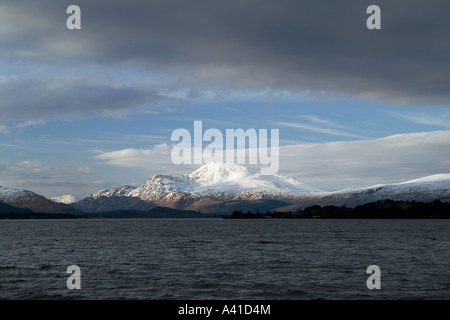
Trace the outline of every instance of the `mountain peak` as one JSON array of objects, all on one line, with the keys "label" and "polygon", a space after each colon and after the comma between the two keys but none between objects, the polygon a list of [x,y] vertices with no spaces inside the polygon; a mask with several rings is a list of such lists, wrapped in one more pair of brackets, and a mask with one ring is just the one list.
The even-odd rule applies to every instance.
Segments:
[{"label": "mountain peak", "polygon": [[57,203],[69,204],[73,203],[77,201],[75,197],[71,195],[64,195],[60,196],[52,197],[49,199]]},{"label": "mountain peak", "polygon": [[269,176],[261,174],[255,170],[250,169],[245,166],[236,164],[216,163],[208,163],[197,169],[188,176],[194,187],[192,192],[198,194],[234,194],[234,195],[251,192],[262,193],[277,195],[290,195],[307,194],[315,192],[319,192],[319,190],[308,186],[292,178],[276,175]]},{"label": "mountain peak", "polygon": [[193,172],[189,175],[189,179],[198,183],[204,186],[219,183],[231,179],[235,180],[247,177],[255,173],[246,167],[241,165],[234,164],[220,163],[209,163],[202,166]]},{"label": "mountain peak", "polygon": [[209,163],[202,166],[191,173],[182,175],[177,174],[167,175],[153,175],[140,186],[136,188],[125,186],[108,190],[102,190],[97,192],[90,196],[93,200],[101,197],[124,196],[138,198],[144,201],[148,201],[159,204],[169,205],[173,202],[187,201],[186,199],[196,199],[202,196],[209,196],[224,197],[228,199],[239,199],[243,198],[252,199],[258,199],[262,197],[296,197],[303,195],[320,192],[320,190],[310,187],[292,178],[276,175],[270,176],[261,174],[255,170],[250,169],[243,165],[222,163]]},{"label": "mountain peak", "polygon": [[17,199],[21,199],[27,197],[28,197],[32,194],[33,194],[31,191],[19,189],[10,188],[4,187],[0,187],[0,202],[3,202],[8,203],[8,201],[14,201]]}]

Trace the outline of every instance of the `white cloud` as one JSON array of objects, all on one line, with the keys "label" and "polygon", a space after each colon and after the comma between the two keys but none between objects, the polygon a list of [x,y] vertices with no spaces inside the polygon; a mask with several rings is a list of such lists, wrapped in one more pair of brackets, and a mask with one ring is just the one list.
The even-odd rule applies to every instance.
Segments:
[{"label": "white cloud", "polygon": [[103,152],[93,158],[100,160],[105,164],[114,166],[134,168],[149,169],[159,165],[160,166],[166,163],[171,163],[170,153],[172,148],[165,144],[159,144],[150,149],[135,149],[131,148],[107,152]]},{"label": "white cloud", "polygon": [[[331,128],[327,128],[320,126],[295,122],[296,123],[290,122],[278,122],[275,124],[282,126],[296,128],[300,129],[314,132],[327,134],[335,136],[348,137],[356,138],[360,139],[364,139],[367,138],[363,136],[350,133],[344,131]],[[329,125],[329,121],[323,120],[319,122],[323,124],[325,123]],[[316,122],[318,122],[317,120],[316,118]]]},{"label": "white cloud", "polygon": [[330,121],[314,115],[302,115],[301,118],[308,120],[311,122],[328,126],[337,127],[342,128],[342,126]]},{"label": "white cloud", "polygon": [[3,134],[8,134],[10,131],[8,127],[4,125],[0,125],[0,133]]},{"label": "white cloud", "polygon": [[448,128],[450,128],[450,114],[443,114],[436,116],[437,115],[432,115],[421,113],[419,114],[395,114],[396,117],[401,118],[410,122],[427,125],[438,126]]},{"label": "white cloud", "polygon": [[44,125],[47,123],[44,120],[40,119],[36,120],[28,120],[21,122],[17,124],[16,125],[17,128],[25,128],[31,126],[40,125]]},{"label": "white cloud", "polygon": [[92,173],[92,169],[89,167],[56,167],[43,165],[40,161],[32,160],[28,160],[13,164],[4,164],[3,177],[7,185],[16,185],[19,187],[36,185],[41,186],[49,185],[56,186],[68,186],[81,184],[76,180],[83,176],[87,176]]},{"label": "white cloud", "polygon": [[59,167],[51,167],[43,165],[40,161],[32,160],[25,160],[14,165],[10,165],[6,168],[8,172],[12,173],[20,173],[20,176],[24,177],[29,176],[33,174],[41,174],[43,179],[45,177],[49,178],[51,177],[55,178],[57,177],[64,178],[68,175],[90,174],[93,170],[89,167],[65,167],[67,168]]},{"label": "white cloud", "polygon": [[165,144],[158,144],[154,146],[151,150],[152,153],[157,154],[167,155],[171,153],[172,148],[168,146],[168,145],[164,143]]}]

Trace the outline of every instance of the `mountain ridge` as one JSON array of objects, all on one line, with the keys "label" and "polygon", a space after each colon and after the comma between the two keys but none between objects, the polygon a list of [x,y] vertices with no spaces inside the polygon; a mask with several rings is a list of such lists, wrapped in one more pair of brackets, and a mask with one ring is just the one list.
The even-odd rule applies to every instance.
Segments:
[{"label": "mountain ridge", "polygon": [[[279,210],[283,211],[301,209],[311,205],[339,205],[354,206],[374,201],[387,199],[400,200],[432,201],[437,199],[450,202],[450,174],[441,174],[430,176],[395,184],[381,184],[365,188],[346,189],[330,192],[324,191],[307,185],[293,178],[276,175],[272,176],[262,176],[255,171],[239,165],[214,163],[201,166],[190,174],[180,175],[153,175],[138,187],[134,187],[126,185],[108,190],[101,190],[74,204],[75,207],[85,211],[93,210],[102,211],[101,207],[95,208],[94,202],[102,198],[103,204],[112,202],[106,207],[111,210],[115,208],[113,202],[120,204],[120,209],[130,209],[125,203],[133,199],[145,207],[145,203],[155,206],[159,206],[185,210],[194,210],[206,213],[227,213],[243,208],[250,210]],[[132,207],[135,211],[138,206]]]}]

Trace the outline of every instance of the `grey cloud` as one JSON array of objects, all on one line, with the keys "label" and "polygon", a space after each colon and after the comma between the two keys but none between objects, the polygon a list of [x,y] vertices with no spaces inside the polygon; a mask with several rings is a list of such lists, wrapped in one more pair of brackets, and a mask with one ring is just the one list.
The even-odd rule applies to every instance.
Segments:
[{"label": "grey cloud", "polygon": [[0,123],[5,123],[11,121],[26,121],[17,125],[23,127],[30,123],[30,119],[37,123],[43,123],[35,119],[46,118],[54,118],[76,116],[81,114],[96,115],[115,115],[125,114],[133,107],[146,105],[161,101],[165,99],[157,90],[151,86],[132,85],[120,86],[97,80],[86,78],[78,79],[59,77],[60,78],[44,79],[0,78],[0,108],[1,114]]},{"label": "grey cloud", "polygon": [[447,16],[450,3],[445,0],[416,1],[412,0],[376,0],[382,11],[382,30],[368,31],[365,24],[367,18],[366,9],[373,1],[256,0],[237,0],[215,1],[208,0],[122,1],[116,0],[76,1],[82,10],[82,31],[68,31],[65,26],[65,9],[72,1],[18,1],[3,2],[0,6],[7,27],[0,34],[0,55],[6,58],[17,58],[29,61],[101,65],[105,67],[136,67],[149,74],[164,73],[174,77],[173,89],[189,89],[196,93],[205,90],[258,90],[262,88],[276,91],[309,92],[313,95],[333,96],[338,95],[362,98],[372,98],[394,103],[450,105],[450,61],[449,20]]}]

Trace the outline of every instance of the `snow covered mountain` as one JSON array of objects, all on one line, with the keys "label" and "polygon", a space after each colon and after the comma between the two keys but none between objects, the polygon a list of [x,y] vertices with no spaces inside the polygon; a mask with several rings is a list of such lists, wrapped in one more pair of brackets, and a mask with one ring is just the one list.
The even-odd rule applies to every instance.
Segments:
[{"label": "snow covered mountain", "polygon": [[156,175],[151,177],[140,186],[129,193],[129,196],[137,197],[147,201],[157,201],[162,195],[176,197],[179,195],[187,195],[195,197],[217,195],[230,197],[236,199],[244,198],[259,199],[267,195],[286,196],[295,196],[321,192],[320,190],[313,188],[293,179],[276,175],[272,176],[262,175],[241,165],[232,164],[210,163],[203,166],[188,175]]},{"label": "snow covered mountain", "polygon": [[271,176],[267,175],[262,175],[253,170],[249,169],[242,165],[230,164],[210,163],[201,167],[189,175],[189,179],[194,185],[192,192],[197,193],[202,195],[214,193],[236,194],[252,192],[283,196],[289,196],[305,194],[318,193],[322,190],[311,187],[292,178],[276,175]]},{"label": "snow covered mountain", "polygon": [[242,201],[257,201],[262,202],[275,199],[294,198],[322,192],[317,189],[306,185],[292,178],[275,175],[273,176],[261,175],[256,171],[249,169],[244,166],[233,164],[211,163],[204,165],[190,174],[182,175],[155,175],[151,177],[138,187],[124,186],[108,190],[102,190],[75,204],[77,208],[88,211],[94,209],[92,203],[101,198],[104,204],[106,198],[113,198],[115,202],[120,198],[136,198],[155,205],[179,209],[200,210],[209,205],[219,202]]},{"label": "snow covered mountain", "polygon": [[450,174],[442,174],[396,184],[386,185],[378,185],[366,188],[356,189],[349,189],[333,192],[325,192],[318,189],[304,184],[292,178],[277,175],[271,176],[261,175],[257,172],[240,165],[230,164],[211,163],[202,166],[190,174],[180,175],[153,175],[139,187],[125,186],[108,190],[101,190],[74,204],[76,208],[89,212],[98,212],[122,209],[137,210],[148,210],[157,206],[169,207],[176,209],[194,210],[206,213],[229,213],[236,209],[243,210],[278,210],[282,211],[299,209],[312,205],[341,205],[354,206],[374,201],[387,199],[398,200],[412,200],[425,202],[437,199],[450,202]]},{"label": "snow covered mountain", "polygon": [[17,208],[29,209],[35,212],[42,213],[79,213],[79,211],[67,205],[61,203],[57,203],[46,198],[31,191],[27,190],[7,188],[0,187],[0,203],[4,203]]},{"label": "snow covered mountain", "polygon": [[371,202],[388,199],[398,201],[406,201],[429,202],[436,200],[440,200],[446,202],[450,202],[450,174],[439,174],[408,181],[395,184],[380,184],[365,188],[353,189],[349,189],[333,192],[329,192],[310,197],[303,197],[301,202],[285,207],[279,209],[282,211],[293,211],[304,208],[311,205],[335,205],[339,206],[344,205],[351,207]]},{"label": "snow covered mountain", "polygon": [[36,194],[30,191],[26,190],[9,188],[0,187],[0,201],[4,203],[8,203],[8,204],[20,202],[30,201],[36,196],[38,196]]},{"label": "snow covered mountain", "polygon": [[137,188],[132,186],[126,185],[120,187],[107,190],[100,190],[90,196],[96,199],[103,197],[122,196],[128,196],[130,192]]},{"label": "snow covered mountain", "polygon": [[419,201],[426,202],[435,200],[437,199],[445,201],[450,200],[450,174],[439,174],[430,176],[395,184],[385,185],[377,185],[364,189],[356,190],[356,192],[359,196],[359,201],[366,202],[370,199],[376,199],[371,201],[386,199],[396,200]]},{"label": "snow covered mountain", "polygon": [[49,199],[57,203],[70,204],[76,202],[76,200],[74,196],[70,195],[61,195],[63,196],[52,197]]}]

